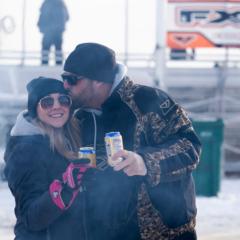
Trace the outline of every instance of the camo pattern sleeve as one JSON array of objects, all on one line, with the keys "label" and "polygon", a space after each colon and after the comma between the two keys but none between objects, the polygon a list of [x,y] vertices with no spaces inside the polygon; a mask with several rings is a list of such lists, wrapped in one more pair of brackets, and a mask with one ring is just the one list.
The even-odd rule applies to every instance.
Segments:
[{"label": "camo pattern sleeve", "polygon": [[199,161],[199,159],[201,144],[184,109],[180,106],[164,92],[158,89],[150,88],[145,86],[135,85],[129,80],[119,92],[123,100],[133,111],[137,119],[137,123],[135,129],[135,144],[134,151],[138,152],[143,157],[148,170],[147,179],[148,183],[153,186],[157,185],[161,181],[173,181],[180,177],[183,174],[196,168]]}]

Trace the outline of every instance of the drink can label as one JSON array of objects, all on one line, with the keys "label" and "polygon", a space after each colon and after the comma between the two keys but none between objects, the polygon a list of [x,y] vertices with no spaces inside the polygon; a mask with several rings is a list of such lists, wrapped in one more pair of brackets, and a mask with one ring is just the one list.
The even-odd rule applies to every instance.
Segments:
[{"label": "drink can label", "polygon": [[90,164],[92,167],[96,167],[96,155],[95,151],[93,147],[81,147],[79,150],[78,157],[81,158],[86,158],[90,160]]},{"label": "drink can label", "polygon": [[111,158],[114,154],[120,150],[123,150],[123,142],[121,134],[118,132],[109,132],[111,133],[106,133],[105,138],[105,143],[108,160],[108,164],[111,166],[113,166],[122,161],[124,159],[120,158],[113,161]]}]

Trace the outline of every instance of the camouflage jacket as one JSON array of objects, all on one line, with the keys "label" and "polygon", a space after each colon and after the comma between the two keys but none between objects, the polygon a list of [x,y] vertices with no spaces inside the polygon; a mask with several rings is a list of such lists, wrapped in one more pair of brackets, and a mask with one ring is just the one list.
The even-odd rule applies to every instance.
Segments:
[{"label": "camouflage jacket", "polygon": [[[199,159],[201,144],[193,129],[191,122],[182,107],[180,106],[164,92],[160,89],[134,84],[126,77],[102,106],[102,114],[97,119],[97,155],[103,150],[104,138],[104,133],[108,131],[118,131],[122,134],[125,148],[132,151],[136,152],[142,156],[147,168],[147,176],[143,178],[137,192],[137,204],[136,211],[138,226],[142,240],[173,239],[185,232],[194,230],[195,226],[196,209],[195,202],[195,192],[193,180],[191,173],[197,166]],[[83,141],[84,145],[90,145],[93,137],[89,134],[91,121],[89,112],[78,111],[77,116],[81,122],[82,126]],[[98,166],[104,169],[104,157],[98,159]]]}]

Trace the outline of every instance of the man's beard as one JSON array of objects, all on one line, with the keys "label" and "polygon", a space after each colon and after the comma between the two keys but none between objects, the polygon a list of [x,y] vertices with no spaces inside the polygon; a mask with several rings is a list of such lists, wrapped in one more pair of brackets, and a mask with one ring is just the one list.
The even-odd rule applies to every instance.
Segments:
[{"label": "man's beard", "polygon": [[73,107],[74,109],[83,108],[85,107],[85,104],[83,102],[80,98],[76,97],[77,98],[72,98],[73,103]]}]

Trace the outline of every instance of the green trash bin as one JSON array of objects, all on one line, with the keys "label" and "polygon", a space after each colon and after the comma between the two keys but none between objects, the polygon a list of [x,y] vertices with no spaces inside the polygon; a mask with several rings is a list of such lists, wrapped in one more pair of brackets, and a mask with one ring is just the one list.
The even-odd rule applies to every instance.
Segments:
[{"label": "green trash bin", "polygon": [[196,170],[194,170],[193,175],[195,180],[196,192],[197,195],[206,196],[216,196],[220,190],[221,170],[222,146],[224,131],[224,125],[222,119],[206,121],[199,121],[193,120],[193,126],[200,139],[202,143],[202,151],[199,164]]}]

